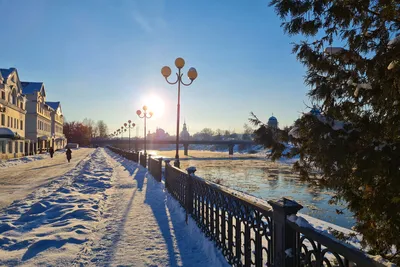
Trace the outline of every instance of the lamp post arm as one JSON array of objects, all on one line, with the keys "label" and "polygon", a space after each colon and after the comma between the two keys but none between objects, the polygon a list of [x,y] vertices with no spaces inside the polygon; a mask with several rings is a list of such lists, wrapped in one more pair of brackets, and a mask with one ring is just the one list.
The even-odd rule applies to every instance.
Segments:
[{"label": "lamp post arm", "polygon": [[177,73],[176,72],[177,80],[174,82],[170,82],[166,76],[165,79],[167,83],[172,85],[176,84],[181,81],[181,76]]},{"label": "lamp post arm", "polygon": [[183,86],[188,86],[192,84],[194,80],[192,80],[188,83],[184,83],[181,78],[180,80],[181,84],[185,85]]}]

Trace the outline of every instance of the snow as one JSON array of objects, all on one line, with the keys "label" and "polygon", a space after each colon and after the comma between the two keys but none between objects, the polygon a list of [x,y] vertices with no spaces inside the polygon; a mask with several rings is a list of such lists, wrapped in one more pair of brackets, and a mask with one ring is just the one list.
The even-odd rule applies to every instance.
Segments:
[{"label": "snow", "polygon": [[[39,154],[35,155],[16,158],[5,160],[0,160],[0,169],[18,165],[34,161],[45,159],[50,157],[50,155],[49,153],[45,153],[43,154]],[[54,157],[55,155],[64,153],[64,150],[59,150],[54,153]]]},{"label": "snow", "polygon": [[298,132],[298,127],[294,127],[289,131],[288,135],[293,137],[294,138],[298,139],[299,137],[300,139],[300,136]]},{"label": "snow", "polygon": [[227,262],[212,242],[205,237],[190,217],[186,225],[184,209],[166,191],[163,183],[159,183],[147,173],[146,169],[111,152],[99,147],[91,156],[86,158],[70,171],[20,201],[16,201],[0,212],[0,265],[12,266],[21,265],[71,266],[75,265],[86,266],[127,266],[228,266]]},{"label": "snow", "polygon": [[339,130],[344,130],[344,128],[345,122],[331,119],[329,121],[325,116],[321,115],[316,115],[317,119],[322,122],[322,123],[327,124],[334,130],[336,131]]}]

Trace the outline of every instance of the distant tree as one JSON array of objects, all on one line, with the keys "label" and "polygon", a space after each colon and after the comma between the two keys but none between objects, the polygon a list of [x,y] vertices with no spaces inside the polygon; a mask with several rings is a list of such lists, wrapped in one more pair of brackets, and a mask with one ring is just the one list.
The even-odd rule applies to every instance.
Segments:
[{"label": "distant tree", "polygon": [[108,131],[108,127],[103,120],[99,120],[97,123],[96,128],[98,129],[98,133],[99,137],[103,138],[107,137]]},{"label": "distant tree", "polygon": [[193,137],[194,140],[212,140],[213,138],[214,132],[209,128],[204,128],[201,132],[197,133],[194,134]]},{"label": "distant tree", "polygon": [[252,135],[254,132],[254,131],[249,125],[245,123],[243,126],[244,130],[242,137],[243,140],[250,140],[252,139]]},{"label": "distant tree", "polygon": [[94,120],[87,118],[85,118],[82,123],[83,125],[87,126],[90,132],[90,137],[93,138],[98,136],[99,134],[98,128],[96,122]]},{"label": "distant tree", "polygon": [[[396,263],[400,262],[400,92],[400,1],[384,1],[352,0],[344,1],[272,0],[271,4],[282,19],[284,31],[290,35],[299,34],[305,36],[304,40],[294,46],[293,50],[299,60],[307,69],[305,83],[311,87],[308,94],[321,112],[308,112],[295,122],[293,129],[275,130],[270,129],[255,116],[251,120],[260,127],[256,130],[256,140],[264,145],[273,147],[272,156],[277,159],[285,152],[284,148],[290,137],[294,147],[286,156],[300,155],[300,159],[294,166],[303,179],[312,179],[315,167],[322,172],[321,183],[335,190],[336,194],[330,202],[335,203],[345,200],[356,219],[355,230],[363,234],[363,245],[369,247],[372,253],[376,253]],[[344,47],[334,47],[335,42],[340,44]]]},{"label": "distant tree", "polygon": [[222,135],[223,133],[224,132],[220,129],[217,129],[215,132],[215,134],[213,138],[214,140],[218,141],[223,139]]},{"label": "distant tree", "polygon": [[64,123],[64,133],[69,143],[77,143],[81,146],[86,146],[90,144],[91,135],[91,131],[89,127],[80,122],[77,122],[74,121],[70,122]]}]

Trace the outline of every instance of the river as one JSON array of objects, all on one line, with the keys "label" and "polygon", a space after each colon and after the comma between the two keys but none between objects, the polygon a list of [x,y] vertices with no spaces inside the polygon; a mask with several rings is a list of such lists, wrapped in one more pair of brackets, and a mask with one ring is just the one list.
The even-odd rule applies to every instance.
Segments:
[{"label": "river", "polygon": [[[350,229],[354,224],[354,219],[351,212],[345,209],[345,205],[332,205],[328,204],[329,199],[334,195],[334,192],[316,185],[306,182],[300,181],[299,176],[291,171],[292,165],[290,164],[272,162],[261,155],[237,154],[230,156],[226,152],[194,151],[189,151],[189,156],[183,156],[183,151],[180,151],[181,163],[181,169],[185,169],[190,166],[194,166],[197,168],[196,175],[212,181],[266,200],[275,199],[285,197],[295,200],[305,207],[299,212]],[[175,151],[157,151],[153,150],[147,152],[157,157],[173,159]],[[342,210],[344,214],[338,214],[335,210]]]}]

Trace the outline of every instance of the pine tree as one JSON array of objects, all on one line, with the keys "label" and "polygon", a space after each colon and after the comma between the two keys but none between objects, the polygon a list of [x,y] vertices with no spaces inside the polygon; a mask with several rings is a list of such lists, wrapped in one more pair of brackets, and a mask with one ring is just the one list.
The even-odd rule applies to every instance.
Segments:
[{"label": "pine tree", "polygon": [[333,203],[344,200],[348,203],[348,208],[354,213],[356,220],[355,230],[363,234],[364,244],[371,248],[370,252],[379,254],[395,262],[400,263],[400,37],[400,1],[335,0],[331,1],[321,0],[272,0],[270,4],[283,21],[282,26],[287,34],[304,36],[303,41],[294,45],[293,51],[300,62],[307,67],[305,82],[310,88],[308,96],[318,107],[305,114],[295,122],[292,129],[272,131],[254,116],[251,121],[260,126],[256,132],[255,140],[267,147],[272,147],[272,158],[279,158],[285,151],[286,143],[291,142],[294,146],[286,156],[292,157],[299,154],[300,159],[294,166],[304,180],[311,179],[317,169],[320,174],[320,182],[335,190],[336,194],[332,199]]}]

